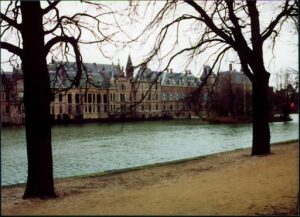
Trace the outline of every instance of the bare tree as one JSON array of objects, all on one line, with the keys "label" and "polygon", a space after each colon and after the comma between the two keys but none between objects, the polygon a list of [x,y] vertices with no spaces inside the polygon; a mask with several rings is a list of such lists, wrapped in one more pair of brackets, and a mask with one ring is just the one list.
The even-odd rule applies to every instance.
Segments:
[{"label": "bare tree", "polygon": [[[188,54],[188,64],[200,55],[205,54],[216,62],[220,64],[223,56],[230,50],[237,55],[240,61],[243,71],[252,83],[253,97],[253,132],[252,155],[262,155],[270,153],[270,132],[268,120],[269,114],[268,96],[269,80],[270,74],[265,67],[264,58],[264,43],[269,39],[273,43],[273,47],[283,25],[289,22],[296,22],[298,15],[298,1],[291,1],[277,2],[272,5],[253,0],[236,2],[228,0],[222,1],[217,0],[213,1],[202,1],[186,0],[182,1],[170,0],[162,3],[158,1],[148,3],[146,7],[161,5],[142,33],[130,41],[134,41],[149,33],[153,35],[154,29],[159,29],[156,38],[153,48],[146,57],[145,62],[155,59],[167,59],[167,66],[179,55]],[[188,25],[191,31],[189,37],[183,37],[179,35],[184,31],[188,31],[182,27]],[[130,1],[131,9],[137,13],[137,8],[141,1]],[[264,19],[260,15],[272,10],[272,14]],[[186,41],[184,49],[178,45],[183,41]],[[167,55],[164,51],[168,50]]]},{"label": "bare tree", "polygon": [[297,103],[298,81],[298,71],[292,68],[288,68],[286,69],[282,69],[277,73],[276,74],[276,89],[277,89],[273,97],[273,101],[274,105],[276,108],[276,112],[282,113],[283,119],[288,121],[291,110],[296,108],[291,108],[293,104]]},{"label": "bare tree", "polygon": [[[9,2],[5,11],[1,12],[1,27],[3,30],[1,34],[1,38],[7,36],[12,33],[17,37],[14,42],[13,37],[1,42],[1,48],[6,50],[17,56],[21,59],[24,79],[24,94],[26,137],[28,162],[28,172],[27,185],[23,198],[39,197],[43,198],[56,197],[53,178],[53,166],[51,142],[50,104],[51,100],[50,80],[48,71],[46,58],[48,54],[51,54],[59,59],[67,59],[72,58],[76,60],[77,74],[68,76],[71,80],[71,86],[78,86],[83,72],[85,71],[80,52],[80,45],[85,44],[94,44],[98,46],[100,51],[102,43],[112,41],[112,37],[115,33],[111,31],[107,33],[102,29],[110,27],[111,23],[106,23],[101,21],[102,16],[113,14],[112,10],[103,4],[86,1],[81,1],[81,3],[95,8],[96,14],[90,14],[86,11],[75,13],[70,16],[60,14],[59,6],[60,0],[42,2],[36,1],[13,1]],[[45,5],[44,9],[41,5]]]}]

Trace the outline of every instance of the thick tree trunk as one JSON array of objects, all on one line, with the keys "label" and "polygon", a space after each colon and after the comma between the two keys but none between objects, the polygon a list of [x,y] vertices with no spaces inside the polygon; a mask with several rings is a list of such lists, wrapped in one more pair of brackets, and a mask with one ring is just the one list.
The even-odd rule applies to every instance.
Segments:
[{"label": "thick tree trunk", "polygon": [[46,55],[44,51],[44,37],[42,19],[42,11],[39,1],[21,1],[22,21],[23,50],[24,52],[22,58],[24,78],[24,96],[25,112],[26,116],[25,120],[28,164],[28,176],[26,189],[23,198],[41,197],[39,198],[55,197],[53,178],[52,151],[51,148],[51,134],[50,109],[50,83],[46,60]]},{"label": "thick tree trunk", "polygon": [[269,100],[268,93],[269,73],[265,72],[255,73],[254,78],[252,85],[253,91],[253,138],[252,151],[252,155],[264,155],[270,153],[270,140],[269,117]]}]

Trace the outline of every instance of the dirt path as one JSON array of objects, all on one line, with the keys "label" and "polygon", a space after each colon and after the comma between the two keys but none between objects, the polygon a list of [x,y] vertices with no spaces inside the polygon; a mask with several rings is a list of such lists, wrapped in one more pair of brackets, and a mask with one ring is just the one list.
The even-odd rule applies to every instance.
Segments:
[{"label": "dirt path", "polygon": [[272,155],[251,158],[249,149],[241,150],[218,154],[195,160],[116,174],[84,178],[75,178],[56,181],[56,188],[59,198],[51,200],[21,200],[24,187],[2,188],[2,215],[43,215],[78,215],[82,214],[103,215],[148,215],[245,215],[276,214],[289,215],[297,213],[298,176],[298,160],[299,156],[298,143],[294,142],[288,144],[272,145]]}]

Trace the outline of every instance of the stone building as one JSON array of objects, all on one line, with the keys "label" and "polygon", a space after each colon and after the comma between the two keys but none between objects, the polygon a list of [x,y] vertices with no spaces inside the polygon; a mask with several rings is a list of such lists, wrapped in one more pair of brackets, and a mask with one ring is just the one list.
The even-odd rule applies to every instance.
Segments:
[{"label": "stone building", "polygon": [[[185,99],[200,85],[200,80],[192,75],[190,71],[183,73],[173,73],[172,69],[163,72],[153,71],[146,67],[135,70],[129,55],[125,70],[118,65],[108,64],[85,63],[83,72],[78,87],[74,85],[76,73],[76,63],[71,63],[51,62],[48,67],[50,77],[52,96],[52,100],[50,106],[50,112],[53,120],[58,122],[74,120],[75,121],[123,118],[140,119],[151,119],[168,118],[191,117],[195,114]],[[22,87],[23,81],[22,76],[18,79],[11,79],[12,82],[2,86],[2,122],[12,122],[13,117],[20,117],[17,122],[24,122],[24,113],[22,101],[23,93]],[[8,89],[10,91],[9,99],[7,97]]]},{"label": "stone building", "polygon": [[117,106],[114,104],[116,91],[114,83],[114,76],[118,76],[121,71],[119,66],[100,64],[85,64],[86,72],[84,72],[80,80],[78,87],[72,86],[72,78],[74,78],[76,74],[76,68],[73,63],[67,65],[65,64],[61,67],[54,63],[48,66],[51,80],[51,88],[54,96],[51,105],[51,114],[54,120],[67,120],[71,119],[84,120],[101,119],[108,118],[110,114],[114,112]]},{"label": "stone building", "polygon": [[161,111],[161,75],[162,73],[151,70],[147,68],[141,68],[137,73],[135,77],[133,78],[131,88],[132,88],[131,92],[132,96],[132,104],[135,117],[140,118],[159,118],[162,116]]},{"label": "stone building", "polygon": [[24,111],[23,98],[24,87],[23,86],[23,77],[19,69],[14,69],[12,73],[1,74],[1,120],[2,124],[7,125],[18,125],[24,123],[25,119]]},{"label": "stone building", "polygon": [[191,74],[191,71],[188,70],[184,73],[174,73],[171,68],[166,72],[164,72],[161,83],[162,89],[161,87],[162,103],[162,113],[164,116],[177,117],[189,117],[197,115],[193,109],[193,104],[188,99],[191,94],[196,91],[200,84],[200,80]]},{"label": "stone building", "polygon": [[[236,116],[249,115],[252,109],[252,84],[248,77],[242,71],[238,71],[232,68],[232,64],[229,65],[229,70],[225,71],[221,71],[217,74],[212,73],[209,78],[202,94],[202,99],[203,111],[205,111],[207,115],[213,114],[222,115],[229,115]],[[200,79],[202,79],[207,76],[210,67],[206,65]]]}]

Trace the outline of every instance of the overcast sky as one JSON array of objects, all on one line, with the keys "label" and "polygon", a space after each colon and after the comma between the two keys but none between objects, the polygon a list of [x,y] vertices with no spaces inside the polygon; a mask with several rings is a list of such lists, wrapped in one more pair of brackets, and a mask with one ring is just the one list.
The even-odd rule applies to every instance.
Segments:
[{"label": "overcast sky", "polygon": [[[152,34],[149,34],[136,43],[131,44],[125,48],[121,47],[117,48],[111,45],[104,43],[102,48],[105,54],[111,58],[105,58],[98,50],[96,45],[82,46],[81,50],[84,62],[115,64],[119,62],[121,66],[125,66],[129,54],[130,54],[134,65],[140,63],[148,52],[152,49],[155,38],[155,29]],[[291,26],[284,28],[272,54],[272,49],[268,48],[268,43],[265,47],[265,63],[267,70],[271,72],[271,85],[274,85],[275,79],[274,73],[275,73],[290,67],[298,70],[298,36],[294,31],[290,30]],[[140,17],[136,19],[140,22],[129,24],[129,20],[124,16],[117,16],[118,21],[124,31],[127,34],[133,37],[141,32],[145,24],[151,20],[151,16],[159,9],[164,2],[160,2],[153,8],[149,8],[145,11],[145,3],[141,3],[139,10]],[[80,2],[68,2],[61,2],[59,7],[61,14],[72,14],[77,11],[81,11],[87,9],[90,14],[98,13],[90,7],[83,7]],[[208,54],[195,59],[187,68],[191,70],[194,75],[199,76],[202,70],[203,65],[206,64],[212,65],[211,61],[207,61]],[[190,24],[181,25],[180,37],[181,41],[179,47],[183,47],[191,38],[199,36],[191,30]],[[182,56],[174,60],[170,67],[175,72],[181,72],[186,69],[186,56]],[[234,63],[233,66],[235,69],[240,70],[240,66],[235,55],[233,54],[227,56],[220,70],[227,70],[229,63]],[[124,1],[112,2],[99,2],[108,5],[114,10],[121,12],[129,5]],[[11,71],[11,66],[4,62],[8,60],[9,53],[1,49],[1,68],[5,71]],[[177,9],[178,13],[192,13],[192,9],[186,5],[180,4]],[[158,70],[163,67],[165,62],[159,64],[156,60],[147,66],[154,70]],[[272,9],[261,14],[261,20],[271,19],[273,13]],[[115,39],[118,41],[129,39],[123,34],[118,34]],[[13,42],[13,33],[0,40]],[[1,13],[6,9],[7,2],[1,2]],[[112,16],[102,17],[106,22],[113,22]],[[166,43],[164,49],[167,51],[172,46]],[[170,36],[170,44],[173,37]],[[169,20],[175,18],[168,17]],[[47,59],[50,60],[50,55]]]}]

